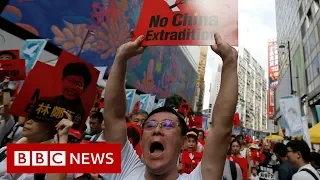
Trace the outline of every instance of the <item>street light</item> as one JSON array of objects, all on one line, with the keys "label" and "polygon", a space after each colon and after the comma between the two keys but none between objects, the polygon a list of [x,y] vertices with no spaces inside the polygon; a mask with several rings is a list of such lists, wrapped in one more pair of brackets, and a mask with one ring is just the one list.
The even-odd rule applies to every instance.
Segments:
[{"label": "street light", "polygon": [[294,94],[292,82],[292,74],[291,59],[290,54],[291,56],[290,45],[290,41],[287,41],[287,45],[283,44],[279,45],[279,48],[282,49],[283,49],[287,46],[288,53],[289,65],[290,82],[291,91],[291,95],[292,95]]}]

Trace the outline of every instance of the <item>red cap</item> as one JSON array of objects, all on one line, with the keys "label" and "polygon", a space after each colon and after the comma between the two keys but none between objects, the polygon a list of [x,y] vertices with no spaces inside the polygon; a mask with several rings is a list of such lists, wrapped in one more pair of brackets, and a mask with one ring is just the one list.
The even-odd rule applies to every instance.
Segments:
[{"label": "red cap", "polygon": [[77,139],[81,139],[82,135],[82,133],[77,130],[75,130],[71,128],[69,131],[69,135],[71,135],[77,138]]}]

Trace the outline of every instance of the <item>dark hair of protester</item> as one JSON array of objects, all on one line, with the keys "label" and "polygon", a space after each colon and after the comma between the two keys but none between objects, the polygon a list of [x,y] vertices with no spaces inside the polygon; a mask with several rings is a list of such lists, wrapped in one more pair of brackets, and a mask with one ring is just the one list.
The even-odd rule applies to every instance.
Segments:
[{"label": "dark hair of protester", "polygon": [[315,167],[316,169],[320,167],[320,154],[316,152],[311,152],[310,157],[312,163],[311,164],[317,167]]},{"label": "dark hair of protester", "polygon": [[100,124],[102,123],[104,118],[103,119],[103,114],[101,112],[97,112],[93,114],[90,116],[90,118],[95,119],[97,119]]},{"label": "dark hair of protester", "polygon": [[276,143],[274,146],[274,150],[273,150],[278,156],[284,158],[282,157],[286,157],[287,153],[287,149],[286,145],[285,145],[282,143]]},{"label": "dark hair of protester", "polygon": [[198,131],[198,135],[201,131],[203,135],[205,134],[203,130],[201,129],[199,130]]},{"label": "dark hair of protester", "polygon": [[241,144],[239,140],[235,139],[230,143],[230,148],[234,142],[238,143],[240,147],[241,145]]},{"label": "dark hair of protester", "polygon": [[196,128],[190,128],[188,132],[194,132],[198,135],[197,136],[199,135],[199,130]]},{"label": "dark hair of protester", "polygon": [[305,161],[303,162],[309,163],[311,159],[310,158],[310,149],[307,143],[303,140],[292,140],[288,142],[286,146],[288,149],[288,147],[292,149],[293,152],[300,152],[301,155],[303,160]]},{"label": "dark hair of protester", "polygon": [[245,137],[242,135],[237,135],[235,138],[238,140],[243,139]]},{"label": "dark hair of protester", "polygon": [[11,59],[16,59],[17,58],[15,54],[9,51],[2,51],[1,53],[0,51],[0,56],[3,55],[9,55],[13,58]]},{"label": "dark hair of protester", "polygon": [[231,138],[236,138],[236,135],[231,135]]},{"label": "dark hair of protester", "polygon": [[88,67],[83,63],[78,62],[76,63],[70,63],[65,66],[63,70],[63,79],[68,76],[72,75],[76,76],[80,76],[83,77],[84,81],[84,89],[88,88],[87,87],[91,82],[91,80],[92,76],[90,71]]}]

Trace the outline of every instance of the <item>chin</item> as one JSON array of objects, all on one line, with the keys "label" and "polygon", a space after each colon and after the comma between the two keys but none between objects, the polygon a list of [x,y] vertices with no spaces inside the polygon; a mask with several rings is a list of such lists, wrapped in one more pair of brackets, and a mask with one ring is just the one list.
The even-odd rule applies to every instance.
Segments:
[{"label": "chin", "polygon": [[170,170],[169,169],[168,163],[164,163],[163,161],[158,161],[153,160],[149,161],[145,161],[145,164],[147,168],[150,171],[154,174],[159,175],[166,173],[166,172]]}]

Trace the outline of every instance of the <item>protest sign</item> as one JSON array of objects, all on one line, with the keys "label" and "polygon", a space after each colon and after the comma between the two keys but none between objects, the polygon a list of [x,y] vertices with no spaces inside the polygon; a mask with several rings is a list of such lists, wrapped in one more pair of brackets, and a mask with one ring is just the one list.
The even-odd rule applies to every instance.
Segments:
[{"label": "protest sign", "polygon": [[194,127],[198,129],[202,129],[202,116],[190,116],[189,119],[189,128],[194,128]]},{"label": "protest sign", "polygon": [[12,81],[22,80],[25,78],[26,74],[25,64],[25,60],[17,59],[13,60],[8,60],[0,61],[0,79],[1,83],[5,78],[5,77],[9,77],[11,82]]},{"label": "protest sign", "polygon": [[24,59],[26,59],[26,67],[27,73],[30,71],[35,64],[39,58],[47,42],[47,40],[45,39],[27,39],[21,51],[20,52],[20,57]]},{"label": "protest sign", "polygon": [[140,157],[142,156],[141,141],[142,131],[141,126],[131,123],[127,123],[127,133],[128,139],[132,145],[134,149],[135,149],[138,156]]},{"label": "protest sign", "polygon": [[189,106],[186,102],[182,102],[179,107],[177,111],[178,112],[185,117],[187,116],[191,109],[190,104]]},{"label": "protest sign", "polygon": [[81,130],[92,107],[96,96],[96,83],[98,78],[99,72],[92,66],[73,55],[64,51],[63,51],[60,56],[58,61],[55,67],[39,62],[38,61],[27,77],[20,92],[11,107],[10,113],[19,116],[37,118],[45,120],[56,120],[64,117],[63,111],[67,111],[71,114],[74,122],[73,129],[77,130]]},{"label": "protest sign", "polygon": [[202,158],[202,154],[198,152],[192,152],[187,150],[183,150],[185,151],[182,151],[181,159],[181,163],[184,165],[184,169],[183,169],[182,173],[190,174],[197,166],[199,162],[200,162]]},{"label": "protest sign", "polygon": [[0,60],[9,60],[16,59],[20,59],[19,54],[19,50],[1,50],[0,53]]},{"label": "protest sign", "polygon": [[212,45],[214,41],[214,33],[218,32],[226,42],[233,46],[238,46],[238,0],[157,0],[145,0],[142,8],[135,33],[135,39],[140,35],[144,35],[145,38],[142,44],[143,46],[170,45]]}]

